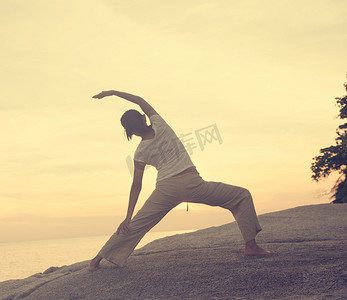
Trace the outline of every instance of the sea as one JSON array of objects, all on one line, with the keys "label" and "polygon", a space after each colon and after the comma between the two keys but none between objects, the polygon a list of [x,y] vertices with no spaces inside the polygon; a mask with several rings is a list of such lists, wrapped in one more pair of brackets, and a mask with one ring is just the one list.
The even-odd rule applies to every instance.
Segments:
[{"label": "sea", "polygon": [[[106,236],[96,236],[72,238],[56,239],[0,243],[0,254],[2,262],[0,270],[0,282],[13,279],[22,279],[37,273],[42,273],[51,266],[58,267],[92,259],[98,252],[111,235]],[[143,238],[137,246],[136,249],[140,248],[154,240],[173,235],[191,232],[196,230],[186,230],[182,231],[148,232]]]}]

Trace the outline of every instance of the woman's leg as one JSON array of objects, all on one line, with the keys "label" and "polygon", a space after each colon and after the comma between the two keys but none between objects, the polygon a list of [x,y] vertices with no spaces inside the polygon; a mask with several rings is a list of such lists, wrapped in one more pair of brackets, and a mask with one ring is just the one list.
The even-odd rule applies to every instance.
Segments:
[{"label": "woman's leg", "polygon": [[186,185],[185,191],[190,202],[206,204],[212,206],[219,206],[231,211],[236,221],[245,242],[245,255],[266,255],[273,254],[273,252],[267,251],[258,246],[255,241],[255,237],[262,229],[258,221],[251,194],[247,189],[241,187],[219,182],[209,181],[205,181],[199,176],[193,176],[191,182]]},{"label": "woman's leg", "polygon": [[88,269],[92,271],[98,268],[100,261],[104,258],[113,263],[119,266],[123,266],[128,258],[131,254],[144,235],[153,227],[174,207],[180,203],[175,196],[167,194],[161,190],[155,189],[142,207],[129,223],[130,232],[126,234],[120,233],[114,233],[106,243],[95,258],[90,263]]}]

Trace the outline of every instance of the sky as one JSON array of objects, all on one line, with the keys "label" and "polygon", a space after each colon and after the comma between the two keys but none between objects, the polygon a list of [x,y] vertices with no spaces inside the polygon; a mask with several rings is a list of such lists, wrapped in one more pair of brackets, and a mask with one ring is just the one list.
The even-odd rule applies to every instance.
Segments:
[{"label": "sky", "polygon": [[[135,136],[128,143],[120,122],[121,115],[128,109],[142,110],[134,104],[116,97],[93,100],[92,96],[104,90],[117,90],[139,95],[149,102],[180,136],[190,137],[195,146],[189,154],[203,179],[247,187],[251,191],[258,214],[300,206],[330,202],[328,193],[337,177],[336,173],[321,183],[312,181],[310,168],[313,157],[319,154],[319,149],[335,143],[335,130],[340,123],[334,97],[344,96],[347,65],[346,0],[291,1],[277,0],[260,1],[208,0],[146,0],[120,1],[100,0],[70,1],[62,0],[42,1],[0,0],[0,38],[1,91],[0,110],[1,149],[0,162],[0,242],[17,240],[111,234],[125,217],[132,179],[132,159],[140,138]],[[171,230],[196,229],[225,224],[234,220],[230,212],[219,208],[191,204],[187,213],[184,203],[173,210],[152,230]],[[140,208],[155,187],[156,169],[151,166],[145,170],[142,189],[136,209]],[[202,149],[197,139],[199,132],[212,127],[219,131],[219,139],[209,140]]]}]

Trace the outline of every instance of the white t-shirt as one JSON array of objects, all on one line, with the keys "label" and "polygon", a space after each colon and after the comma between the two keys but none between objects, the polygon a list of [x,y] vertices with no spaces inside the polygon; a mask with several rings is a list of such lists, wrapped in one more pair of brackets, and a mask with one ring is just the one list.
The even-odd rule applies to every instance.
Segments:
[{"label": "white t-shirt", "polygon": [[157,181],[173,176],[194,165],[184,146],[173,130],[160,115],[156,114],[149,117],[155,134],[154,138],[141,141],[136,150],[134,156],[134,160],[154,166],[158,170]]}]

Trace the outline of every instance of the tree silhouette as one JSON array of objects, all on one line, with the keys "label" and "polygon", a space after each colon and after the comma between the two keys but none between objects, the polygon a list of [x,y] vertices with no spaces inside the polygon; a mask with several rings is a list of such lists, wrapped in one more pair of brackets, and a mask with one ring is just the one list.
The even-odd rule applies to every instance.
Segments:
[{"label": "tree silhouette", "polygon": [[[332,190],[334,193],[332,198],[334,198],[333,203],[347,203],[347,122],[337,127],[336,131],[337,135],[336,141],[336,145],[321,149],[320,150],[320,155],[313,158],[314,162],[312,164],[311,169],[313,173],[312,178],[313,180],[318,181],[323,178],[327,177],[333,172],[337,171],[340,175]],[[336,96],[337,105],[340,109],[338,117],[341,119],[347,119],[347,95],[340,98]],[[345,82],[344,86],[347,92],[347,85]]]}]

